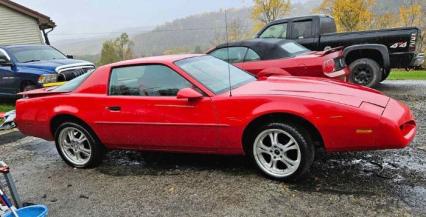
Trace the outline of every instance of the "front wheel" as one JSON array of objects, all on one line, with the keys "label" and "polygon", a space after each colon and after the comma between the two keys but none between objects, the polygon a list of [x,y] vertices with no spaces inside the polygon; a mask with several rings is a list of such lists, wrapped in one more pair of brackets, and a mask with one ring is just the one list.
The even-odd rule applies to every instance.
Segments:
[{"label": "front wheel", "polygon": [[291,181],[299,179],[306,175],[312,165],[314,158],[314,147],[311,139],[308,133],[302,128],[296,125],[281,123],[270,123],[258,129],[254,135],[254,139],[252,139],[248,154],[250,156],[257,167],[262,173],[270,178],[285,181]]},{"label": "front wheel", "polygon": [[369,87],[373,87],[378,84],[382,80],[383,74],[378,63],[375,61],[371,59],[367,58],[364,58],[356,60],[350,64],[350,69],[351,73],[349,79],[351,83],[353,83]]},{"label": "front wheel", "polygon": [[89,168],[94,167],[100,164],[102,160],[105,150],[103,146],[99,143],[94,135],[87,129],[83,126],[79,124],[71,122],[66,122],[58,126],[60,127],[56,130],[55,137],[56,145],[58,152],[63,160],[69,165],[73,167],[80,168]]}]

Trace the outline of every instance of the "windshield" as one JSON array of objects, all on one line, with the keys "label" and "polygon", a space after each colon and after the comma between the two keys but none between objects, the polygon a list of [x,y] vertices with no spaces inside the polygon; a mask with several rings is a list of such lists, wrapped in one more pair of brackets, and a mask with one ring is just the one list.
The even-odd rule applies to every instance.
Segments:
[{"label": "windshield", "polygon": [[57,50],[49,46],[21,46],[23,47],[18,47],[8,48],[8,50],[11,54],[11,55],[15,57],[18,62],[22,63],[35,62],[45,60],[64,59],[68,58],[66,56]]},{"label": "windshield", "polygon": [[282,44],[281,47],[292,56],[293,56],[304,53],[309,52],[310,50],[301,45],[294,42],[289,42]]},{"label": "windshield", "polygon": [[[210,56],[200,56],[177,61],[176,64],[190,75],[209,89],[216,94],[226,91],[228,92],[230,85],[232,89],[254,80],[255,80],[255,77],[240,69],[228,63],[214,57]],[[231,79],[229,79],[229,74],[231,75]]]},{"label": "windshield", "polygon": [[81,85],[95,70],[93,69],[84,74],[77,77],[72,80],[67,82],[63,85],[51,90],[53,92],[71,92]]}]

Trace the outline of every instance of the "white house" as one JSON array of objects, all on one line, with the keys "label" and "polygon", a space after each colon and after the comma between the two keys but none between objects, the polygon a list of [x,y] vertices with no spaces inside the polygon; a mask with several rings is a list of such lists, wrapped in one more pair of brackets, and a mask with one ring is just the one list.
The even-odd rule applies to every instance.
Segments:
[{"label": "white house", "polygon": [[25,7],[9,0],[0,0],[0,45],[30,44],[42,44],[44,43],[49,44],[47,33],[51,30],[56,26],[54,22],[47,16]]}]

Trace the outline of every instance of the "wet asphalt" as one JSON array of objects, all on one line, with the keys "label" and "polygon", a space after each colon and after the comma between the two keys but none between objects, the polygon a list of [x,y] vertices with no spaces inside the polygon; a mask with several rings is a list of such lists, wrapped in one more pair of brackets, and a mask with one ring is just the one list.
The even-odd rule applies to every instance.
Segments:
[{"label": "wet asphalt", "polygon": [[62,162],[52,142],[25,136],[16,131],[8,132],[0,132],[0,159],[11,165],[18,189],[24,202],[46,204],[49,208],[50,216],[221,216],[426,216],[426,81],[386,81],[377,88],[387,94],[408,104],[416,116],[418,127],[418,133],[413,143],[407,149],[366,152],[330,154],[323,156],[314,163],[311,174],[305,181],[291,184],[268,180],[257,173],[244,157],[232,156],[198,155],[158,153],[145,153],[126,151],[114,151],[109,153],[101,166],[95,169],[82,170],[69,167]]}]

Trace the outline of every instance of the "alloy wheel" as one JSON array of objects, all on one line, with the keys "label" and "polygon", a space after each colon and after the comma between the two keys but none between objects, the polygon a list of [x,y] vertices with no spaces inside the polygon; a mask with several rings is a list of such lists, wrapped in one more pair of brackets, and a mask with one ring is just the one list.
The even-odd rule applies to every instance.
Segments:
[{"label": "alloy wheel", "polygon": [[301,153],[299,145],[295,138],[287,132],[283,130],[279,129],[268,129],[260,133],[255,140],[254,144],[253,153],[256,162],[264,172],[272,176],[277,178],[281,178],[289,176],[296,172],[300,165],[301,161]]},{"label": "alloy wheel", "polygon": [[66,127],[60,132],[59,137],[59,144],[60,150],[68,161],[77,166],[83,166],[89,162],[92,154],[92,147],[86,135],[80,130],[74,127]]}]

